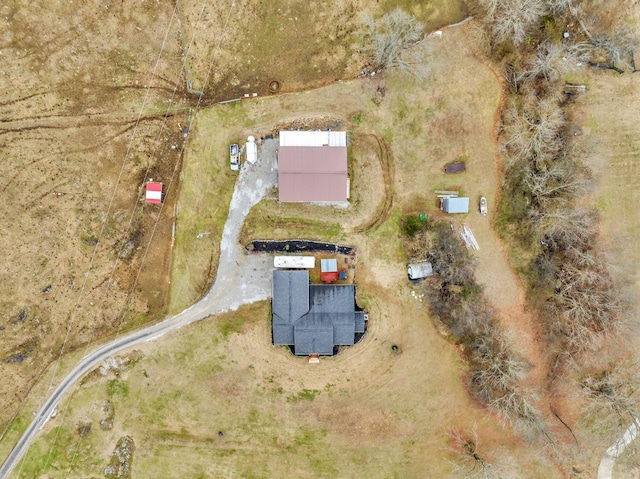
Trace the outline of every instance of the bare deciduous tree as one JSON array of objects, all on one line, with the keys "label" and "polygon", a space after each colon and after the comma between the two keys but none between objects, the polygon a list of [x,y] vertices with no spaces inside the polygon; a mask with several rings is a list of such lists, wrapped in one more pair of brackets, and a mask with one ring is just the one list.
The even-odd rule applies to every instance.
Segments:
[{"label": "bare deciduous tree", "polygon": [[490,464],[485,456],[479,451],[480,443],[475,427],[471,434],[456,430],[451,432],[448,438],[449,448],[455,458],[453,465],[453,476],[467,479],[495,479],[508,477],[507,471],[499,469]]},{"label": "bare deciduous tree", "polygon": [[516,431],[530,438],[543,436],[549,439],[541,414],[533,404],[538,398],[532,393],[519,386],[514,386],[511,390],[496,398],[489,404],[489,408],[497,412],[509,422]]},{"label": "bare deciduous tree", "polygon": [[488,24],[494,39],[498,42],[511,42],[517,45],[523,44],[532,26],[538,21],[540,17],[546,13],[546,3],[542,0],[478,0],[478,3],[482,6],[485,11],[485,20]]},{"label": "bare deciduous tree", "polygon": [[564,14],[568,12],[575,16],[578,14],[580,6],[573,0],[546,0],[547,5],[551,13],[555,15],[560,15]]},{"label": "bare deciduous tree", "polygon": [[636,360],[624,360],[609,364],[608,368],[599,373],[584,377],[580,382],[582,397],[586,399],[583,422],[595,433],[609,438],[617,436],[627,428],[629,424],[640,417],[640,377],[638,373],[640,363]]},{"label": "bare deciduous tree", "polygon": [[428,53],[428,44],[423,38],[424,26],[413,17],[400,8],[396,9],[384,15],[381,20],[377,20],[370,16],[366,16],[363,21],[365,28],[360,32],[363,37],[363,51],[369,56],[372,69],[394,69],[413,74],[419,77],[425,77],[429,71],[426,57]]},{"label": "bare deciduous tree", "polygon": [[591,36],[593,48],[593,54],[596,61],[602,60],[612,66],[625,70],[634,70],[632,53],[640,47],[640,40],[636,31],[628,26],[616,28],[613,33],[596,33]]},{"label": "bare deciduous tree", "polygon": [[546,159],[559,153],[563,145],[560,131],[566,122],[564,113],[554,99],[547,99],[537,102],[531,101],[531,105],[521,106],[515,103],[511,104],[504,113],[503,122],[503,146],[510,151],[508,161],[510,166],[523,159]]},{"label": "bare deciduous tree", "polygon": [[520,79],[534,79],[540,77],[547,81],[555,82],[578,69],[579,64],[586,61],[583,45],[565,45],[547,40],[539,45],[536,51],[536,55],[524,63],[524,69],[520,74]]},{"label": "bare deciduous tree", "polygon": [[589,172],[581,165],[565,154],[560,157],[546,162],[541,161],[530,162],[524,167],[522,185],[526,192],[532,196],[538,204],[545,204],[563,197],[567,201],[578,197],[586,191],[589,183]]},{"label": "bare deciduous tree", "polygon": [[611,332],[617,323],[620,307],[613,283],[605,266],[601,263],[594,267],[576,266],[565,262],[559,276],[559,282],[553,303],[557,311],[557,319],[556,326],[562,333],[571,351],[581,351],[589,347],[596,334]]},{"label": "bare deciduous tree", "polygon": [[470,388],[478,398],[486,402],[490,402],[500,395],[509,392],[520,381],[524,379],[527,366],[521,359],[517,358],[508,343],[506,335],[497,326],[494,322],[486,321],[476,326],[477,331],[468,347],[468,354],[473,365],[470,374]]},{"label": "bare deciduous tree", "polygon": [[531,212],[531,220],[534,225],[537,236],[555,251],[564,251],[571,247],[577,248],[584,251],[592,248],[597,235],[599,214],[594,210],[582,207],[568,207]]}]

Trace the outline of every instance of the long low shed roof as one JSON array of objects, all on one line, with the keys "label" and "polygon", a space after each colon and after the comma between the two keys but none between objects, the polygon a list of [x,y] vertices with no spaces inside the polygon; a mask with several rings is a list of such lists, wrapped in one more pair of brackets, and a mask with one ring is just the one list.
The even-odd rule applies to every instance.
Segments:
[{"label": "long low shed roof", "polygon": [[321,146],[340,147],[347,147],[346,131],[279,131],[279,141],[280,147],[285,146],[300,146],[317,147]]}]

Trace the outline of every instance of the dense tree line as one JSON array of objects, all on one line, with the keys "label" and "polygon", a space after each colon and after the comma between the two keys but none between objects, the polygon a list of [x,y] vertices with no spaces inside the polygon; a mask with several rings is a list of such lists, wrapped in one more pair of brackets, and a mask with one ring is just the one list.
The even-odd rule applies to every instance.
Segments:
[{"label": "dense tree line", "polygon": [[483,295],[482,289],[475,280],[473,259],[456,234],[446,222],[430,219],[418,231],[412,226],[415,222],[408,218],[405,222],[405,231],[411,235],[406,247],[412,257],[425,259],[431,262],[434,275],[422,283],[431,315],[442,323],[453,340],[461,346],[469,367],[467,378],[467,386],[472,396],[490,409],[501,415],[517,429],[528,435],[544,432],[543,420],[535,407],[535,396],[521,384],[529,365],[513,350],[494,310]]},{"label": "dense tree line", "polygon": [[[619,73],[635,71],[634,53],[640,44],[637,34],[632,28],[614,23],[610,12],[602,11],[596,1],[552,0],[477,0],[476,6],[493,60],[502,66],[508,91],[501,122],[499,141],[505,168],[498,223],[509,238],[515,239],[524,255],[532,258],[525,273],[530,285],[529,300],[537,307],[538,315],[545,328],[553,357],[550,379],[555,380],[562,374],[565,381],[577,372],[580,394],[589,428],[611,436],[618,433],[638,417],[640,406],[637,396],[637,361],[614,361],[604,368],[583,365],[584,352],[602,352],[602,345],[620,325],[622,318],[621,302],[598,241],[599,214],[595,209],[586,205],[584,199],[592,184],[591,174],[584,161],[585,153],[574,139],[568,113],[574,98],[572,89],[566,89],[565,78],[581,69],[595,67],[611,69]],[[572,371],[563,372],[562,365],[573,365]],[[607,351],[611,358],[621,356],[615,352]]]},{"label": "dense tree line", "polygon": [[[557,345],[558,353],[572,357],[599,343],[603,334],[614,330],[620,317],[620,306],[611,277],[598,245],[598,213],[580,203],[591,182],[590,171],[584,165],[583,152],[574,144],[565,109],[572,99],[564,90],[564,78],[582,65],[604,62],[617,69],[629,68],[635,36],[627,29],[616,30],[614,34],[599,33],[593,16],[587,14],[587,2],[560,1],[478,0],[493,46],[498,61],[502,62],[509,93],[502,119],[501,146],[506,165],[501,208],[501,223],[514,233],[524,248],[535,256],[530,266],[532,287],[540,301],[540,314]],[[509,24],[518,23],[527,41],[511,37],[518,50],[501,50],[499,46],[507,40],[503,33],[506,27],[499,25],[505,16],[512,17]],[[567,24],[581,25],[578,31],[562,31]]]}]

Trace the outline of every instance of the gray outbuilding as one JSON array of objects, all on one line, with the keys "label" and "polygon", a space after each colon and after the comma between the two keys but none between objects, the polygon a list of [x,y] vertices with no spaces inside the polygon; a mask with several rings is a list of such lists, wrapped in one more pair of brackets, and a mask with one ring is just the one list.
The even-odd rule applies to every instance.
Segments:
[{"label": "gray outbuilding", "polygon": [[469,213],[469,197],[446,197],[442,199],[441,206],[441,210],[446,213],[454,214],[459,213]]},{"label": "gray outbuilding", "polygon": [[432,264],[427,261],[421,261],[419,262],[411,263],[407,265],[408,277],[412,280],[416,280],[425,278],[431,276],[433,272]]}]

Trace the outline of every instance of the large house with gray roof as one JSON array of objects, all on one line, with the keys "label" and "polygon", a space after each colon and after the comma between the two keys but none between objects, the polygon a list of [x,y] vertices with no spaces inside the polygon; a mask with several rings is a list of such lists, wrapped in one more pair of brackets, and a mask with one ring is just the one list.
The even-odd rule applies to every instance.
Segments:
[{"label": "large house with gray roof", "polygon": [[356,310],[355,295],[355,286],[351,284],[326,285],[322,284],[309,284],[309,274],[307,270],[274,270],[273,274],[272,309],[272,323],[273,345],[289,345],[295,355],[302,356],[315,354],[320,355],[334,355],[338,346],[353,345],[365,329],[366,313]]}]

